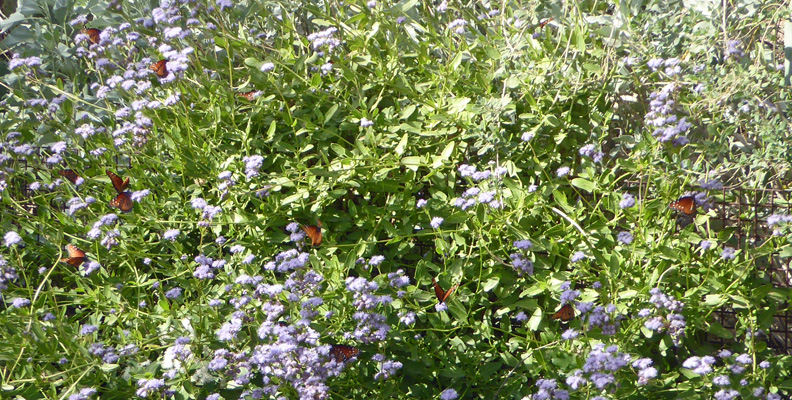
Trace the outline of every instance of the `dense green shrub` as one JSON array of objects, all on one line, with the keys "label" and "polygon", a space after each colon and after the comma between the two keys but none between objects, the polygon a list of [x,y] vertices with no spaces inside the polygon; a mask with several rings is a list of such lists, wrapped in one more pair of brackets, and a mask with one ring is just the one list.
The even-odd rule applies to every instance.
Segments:
[{"label": "dense green shrub", "polygon": [[[776,232],[767,242],[748,242],[737,228],[718,223],[734,210],[714,205],[734,200],[733,188],[780,188],[789,178],[789,139],[779,23],[789,16],[782,3],[644,2],[493,3],[487,2],[246,2],[185,0],[181,2],[23,2],[0,26],[9,58],[3,65],[0,159],[2,297],[0,357],[3,397],[18,398],[401,398],[688,398],[697,396],[778,398],[790,388],[790,359],[767,348],[774,313],[787,311],[788,289],[773,287],[774,277],[759,268],[769,255],[789,256],[789,216],[770,210],[756,228]],[[736,327],[728,330],[712,314],[724,308],[735,312]]]}]

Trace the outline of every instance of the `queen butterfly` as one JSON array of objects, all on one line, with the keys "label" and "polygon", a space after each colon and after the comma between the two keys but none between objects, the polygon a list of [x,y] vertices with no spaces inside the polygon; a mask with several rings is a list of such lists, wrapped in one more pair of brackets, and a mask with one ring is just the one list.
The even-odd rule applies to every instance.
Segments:
[{"label": "queen butterfly", "polygon": [[696,213],[696,204],[694,195],[686,195],[681,197],[677,200],[673,202],[668,207],[683,213],[687,215],[692,215]]},{"label": "queen butterfly", "polygon": [[72,244],[68,244],[66,247],[68,253],[68,257],[60,260],[62,262],[64,262],[74,267],[78,267],[87,260],[86,254],[81,250]]},{"label": "queen butterfly", "polygon": [[62,170],[58,171],[58,174],[64,177],[76,185],[77,181],[80,177],[74,170],[68,169],[64,169],[66,170]]},{"label": "queen butterfly", "polygon": [[360,353],[360,349],[352,346],[346,345],[332,345],[329,353],[334,360],[339,363],[345,362],[355,357]]},{"label": "queen butterfly", "polygon": [[100,41],[100,36],[101,32],[99,29],[93,28],[83,28],[81,32],[89,37],[89,41],[94,44],[98,44]]},{"label": "queen butterfly", "polygon": [[317,226],[301,226],[302,229],[306,234],[311,241],[311,246],[317,246],[321,245],[323,237],[322,236],[322,231],[321,227],[322,227],[321,221],[317,220]]},{"label": "queen butterfly", "polygon": [[432,278],[432,283],[434,288],[435,294],[437,298],[439,303],[444,303],[449,296],[459,287],[459,282],[446,291],[441,288],[434,278]]},{"label": "queen butterfly", "polygon": [[575,315],[574,309],[569,302],[561,307],[558,311],[551,316],[551,320],[560,320],[563,322],[567,322],[573,319]]},{"label": "queen butterfly", "polygon": [[115,189],[119,194],[123,193],[129,184],[130,178],[128,177],[124,180],[116,174],[106,169],[107,176],[110,177],[112,183]]},{"label": "queen butterfly", "polygon": [[117,195],[110,203],[110,207],[115,207],[119,209],[123,212],[130,212],[133,207],[133,203],[130,192],[122,192]]},{"label": "queen butterfly", "polygon": [[547,19],[540,23],[539,22],[538,29],[542,29],[543,28],[550,22],[555,18],[551,17]]},{"label": "queen butterfly", "polygon": [[240,96],[245,98],[250,101],[254,101],[259,92],[254,90],[255,91],[243,92],[236,93]]},{"label": "queen butterfly", "polygon": [[167,60],[163,59],[156,62],[149,67],[149,69],[155,72],[158,77],[162,78],[166,77],[169,73],[167,69]]}]

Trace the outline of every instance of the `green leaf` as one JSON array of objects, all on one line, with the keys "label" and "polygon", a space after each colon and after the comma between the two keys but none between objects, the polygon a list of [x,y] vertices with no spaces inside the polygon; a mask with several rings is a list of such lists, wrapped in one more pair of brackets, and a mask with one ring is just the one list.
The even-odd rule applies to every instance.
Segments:
[{"label": "green leaf", "polygon": [[593,182],[582,178],[576,178],[571,181],[572,185],[576,187],[591,193],[595,191],[597,185]]}]

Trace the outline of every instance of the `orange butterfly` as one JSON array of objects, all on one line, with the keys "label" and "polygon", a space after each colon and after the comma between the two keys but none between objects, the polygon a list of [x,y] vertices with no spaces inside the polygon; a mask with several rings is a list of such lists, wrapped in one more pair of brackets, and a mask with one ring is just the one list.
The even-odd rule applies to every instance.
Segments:
[{"label": "orange butterfly", "polygon": [[352,346],[346,345],[332,345],[329,353],[334,360],[339,363],[345,362],[355,357],[360,353],[360,349]]},{"label": "orange butterfly", "polygon": [[116,174],[106,169],[107,176],[110,177],[112,183],[115,189],[119,194],[124,192],[130,182],[130,178],[128,177],[124,180]]},{"label": "orange butterfly", "polygon": [[692,215],[696,213],[696,208],[695,195],[686,195],[681,197],[677,200],[673,202],[668,207],[683,213],[687,215]]},{"label": "orange butterfly", "polygon": [[114,187],[118,194],[110,203],[111,207],[119,208],[123,212],[130,212],[133,207],[133,202],[130,193],[125,191],[129,184],[130,178],[128,177],[124,180],[116,174],[106,169],[106,174],[109,176]]},{"label": "orange butterfly", "polygon": [[258,92],[258,91],[253,90],[255,91],[243,92],[236,93],[240,96],[245,98],[250,101],[254,101]]},{"label": "orange butterfly", "polygon": [[133,207],[133,203],[130,192],[122,192],[115,197],[110,203],[110,206],[118,208],[123,212],[130,212]]},{"label": "orange butterfly", "polygon": [[68,257],[60,260],[62,262],[64,262],[74,267],[78,267],[87,260],[85,252],[81,250],[72,244],[68,244],[66,247],[68,253]]},{"label": "orange butterfly", "polygon": [[58,171],[59,175],[63,176],[64,177],[76,185],[77,181],[80,177],[74,170],[69,169],[65,169],[65,170]]},{"label": "orange butterfly", "polygon": [[88,35],[90,43],[97,44],[100,42],[100,35],[101,31],[99,29],[93,28],[85,28],[80,31],[84,34]]},{"label": "orange butterfly", "polygon": [[561,307],[558,311],[551,316],[551,320],[560,320],[563,322],[567,322],[573,319],[575,315],[574,309],[569,302]]},{"label": "orange butterfly", "polygon": [[166,77],[169,73],[166,66],[167,62],[167,60],[163,59],[156,62],[149,67],[149,69],[155,72],[158,77],[162,78]]},{"label": "orange butterfly", "polygon": [[459,287],[459,282],[446,291],[442,289],[438,283],[436,282],[435,278],[432,278],[432,283],[434,288],[435,294],[437,298],[439,303],[444,303],[449,296]]},{"label": "orange butterfly", "polygon": [[544,21],[540,23],[539,22],[538,28],[541,29],[543,28],[550,22],[555,18],[551,17]]},{"label": "orange butterfly", "polygon": [[322,226],[321,221],[317,220],[317,226],[301,226],[302,229],[306,234],[311,241],[311,246],[317,246],[321,245],[323,239],[321,229]]}]

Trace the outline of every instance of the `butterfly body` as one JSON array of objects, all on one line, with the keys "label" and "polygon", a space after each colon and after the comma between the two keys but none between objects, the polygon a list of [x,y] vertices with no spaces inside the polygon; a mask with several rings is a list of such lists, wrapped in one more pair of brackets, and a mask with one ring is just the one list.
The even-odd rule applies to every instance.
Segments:
[{"label": "butterfly body", "polygon": [[84,28],[81,32],[86,35],[88,36],[89,40],[92,44],[99,44],[101,31],[99,29],[93,28]]},{"label": "butterfly body", "polygon": [[345,362],[359,355],[360,351],[357,347],[346,345],[340,345],[332,345],[329,354],[336,362],[341,363]]},{"label": "butterfly body", "polygon": [[696,212],[696,204],[694,195],[685,195],[670,204],[669,208],[673,209],[686,215],[694,215]]},{"label": "butterfly body", "polygon": [[321,222],[317,220],[317,226],[301,226],[302,229],[311,241],[311,245],[315,247],[321,245],[323,239],[322,234],[322,226]]},{"label": "butterfly body", "polygon": [[541,29],[545,27],[549,22],[553,21],[553,19],[555,18],[551,17],[547,19],[538,24],[538,28]]},{"label": "butterfly body", "polygon": [[72,244],[68,244],[66,247],[68,253],[68,257],[60,260],[62,262],[64,262],[74,267],[78,267],[87,260],[85,252],[81,250]]},{"label": "butterfly body", "polygon": [[567,322],[573,319],[575,315],[574,309],[570,303],[566,303],[558,311],[551,316],[551,320],[560,320],[563,322]]},{"label": "butterfly body", "polygon": [[149,69],[155,72],[158,77],[162,78],[166,77],[169,73],[167,69],[167,60],[163,59],[156,62],[149,67]]},{"label": "butterfly body", "polygon": [[244,92],[240,92],[236,94],[238,95],[245,98],[250,101],[254,101],[258,93],[258,92],[254,90],[255,91]]},{"label": "butterfly body", "polygon": [[64,177],[70,181],[74,184],[76,184],[78,179],[81,177],[73,170],[69,169],[64,169],[66,170],[62,170],[58,171],[58,174]]},{"label": "butterfly body", "polygon": [[133,207],[133,203],[130,192],[122,192],[115,197],[110,203],[110,206],[120,209],[123,212],[130,212]]},{"label": "butterfly body", "polygon": [[449,289],[447,291],[442,289],[433,277],[432,282],[434,288],[435,294],[437,298],[439,303],[444,303],[448,298],[458,287],[459,283],[453,286]]},{"label": "butterfly body", "polygon": [[106,169],[106,173],[110,178],[114,188],[118,194],[110,203],[111,207],[119,208],[122,212],[130,212],[133,207],[133,202],[131,197],[131,193],[124,190],[129,186],[130,178],[123,179],[116,174]]}]

